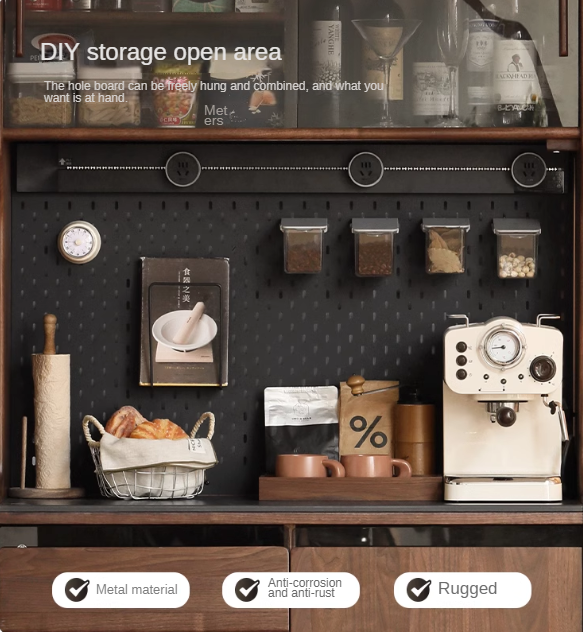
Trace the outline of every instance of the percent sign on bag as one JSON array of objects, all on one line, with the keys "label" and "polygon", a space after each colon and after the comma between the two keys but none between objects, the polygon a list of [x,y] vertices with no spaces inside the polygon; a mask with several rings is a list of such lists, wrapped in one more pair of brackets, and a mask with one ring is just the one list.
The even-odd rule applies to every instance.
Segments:
[{"label": "percent sign on bag", "polygon": [[353,396],[350,388],[345,383],[341,383],[340,396],[340,455],[357,454],[392,454],[392,433],[394,409],[398,399],[398,389],[376,393],[366,394],[368,391],[396,385],[394,381],[371,381],[367,380],[364,385],[365,394],[361,396]]},{"label": "percent sign on bag", "polygon": [[377,416],[371,424],[362,416],[355,416],[350,421],[350,426],[355,433],[362,433],[361,437],[356,444],[354,448],[360,448],[367,440],[376,448],[382,448],[387,445],[388,441],[387,434],[381,431],[374,432],[376,427],[382,419],[382,416]]}]

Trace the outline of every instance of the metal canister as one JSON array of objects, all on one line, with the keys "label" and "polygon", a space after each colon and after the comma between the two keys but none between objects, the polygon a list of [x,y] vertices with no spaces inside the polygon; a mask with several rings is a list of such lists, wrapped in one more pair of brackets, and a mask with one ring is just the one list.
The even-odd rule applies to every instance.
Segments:
[{"label": "metal canister", "polygon": [[436,466],[435,433],[435,406],[421,402],[416,395],[399,402],[395,409],[394,448],[394,457],[406,460],[410,463],[414,476],[427,476],[434,475]]}]

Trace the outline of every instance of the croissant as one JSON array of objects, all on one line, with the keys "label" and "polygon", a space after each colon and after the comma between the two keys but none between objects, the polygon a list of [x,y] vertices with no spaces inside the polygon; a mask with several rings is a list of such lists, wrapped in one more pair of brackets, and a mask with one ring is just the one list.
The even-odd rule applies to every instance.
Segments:
[{"label": "croissant", "polygon": [[156,419],[151,422],[147,421],[137,426],[128,437],[135,439],[169,439],[174,440],[188,438],[188,435],[177,425],[167,419]]},{"label": "croissant", "polygon": [[118,438],[130,437],[130,435],[137,426],[147,421],[136,409],[130,406],[124,406],[113,414],[107,423],[105,428],[106,432],[111,434]]}]

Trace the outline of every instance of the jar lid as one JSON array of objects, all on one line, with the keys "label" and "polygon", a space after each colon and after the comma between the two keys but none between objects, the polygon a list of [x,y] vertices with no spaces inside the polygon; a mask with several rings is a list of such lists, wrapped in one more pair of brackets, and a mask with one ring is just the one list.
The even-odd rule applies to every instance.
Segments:
[{"label": "jar lid", "polygon": [[75,80],[74,62],[70,61],[60,61],[58,62],[32,63],[12,63],[8,65],[7,74],[8,79],[13,82],[31,83],[55,80],[58,81]]},{"label": "jar lid", "polygon": [[80,66],[78,70],[78,78],[81,80],[95,80],[104,81],[127,80],[140,80],[142,77],[142,68],[139,66],[124,66],[114,67],[92,66]]},{"label": "jar lid", "polygon": [[281,220],[280,229],[283,233],[287,230],[295,230],[299,231],[306,230],[319,230],[325,233],[328,228],[328,223],[327,219],[313,218],[285,218]]},{"label": "jar lid", "polygon": [[352,218],[352,233],[399,233],[399,221],[395,218]]},{"label": "jar lid", "polygon": [[541,230],[540,221],[533,219],[498,218],[493,220],[493,232],[498,235],[509,234],[523,234],[540,235],[542,231]]},{"label": "jar lid", "polygon": [[427,229],[442,228],[449,228],[453,229],[457,228],[468,232],[470,229],[470,220],[466,218],[424,218],[422,221],[422,229],[425,233]]}]

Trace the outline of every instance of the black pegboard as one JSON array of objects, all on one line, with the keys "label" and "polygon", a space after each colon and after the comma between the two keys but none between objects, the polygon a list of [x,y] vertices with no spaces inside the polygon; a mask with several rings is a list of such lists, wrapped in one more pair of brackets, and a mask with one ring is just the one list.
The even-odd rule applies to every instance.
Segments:
[{"label": "black pegboard", "polygon": [[[255,492],[263,464],[263,390],[266,386],[335,384],[358,372],[370,379],[393,379],[420,384],[426,397],[441,404],[442,337],[449,313],[467,313],[474,322],[504,314],[531,323],[539,313],[560,313],[566,350],[572,349],[572,241],[573,207],[571,195],[493,195],[249,194],[12,194],[11,484],[18,481],[19,419],[24,413],[33,419],[30,354],[42,349],[42,314],[53,311],[59,317],[58,351],[72,355],[72,483],[96,492],[92,463],[81,429],[81,420],[88,412],[105,421],[116,408],[131,402],[148,417],[169,417],[189,429],[202,411],[213,410],[218,418],[214,442],[221,464],[210,472],[206,494],[242,494]],[[167,257],[190,256],[224,256],[231,260],[230,382],[227,388],[139,388],[140,256]],[[539,277],[527,282],[501,281],[496,276],[495,238],[490,228],[493,217],[539,218],[542,228]],[[385,279],[364,279],[354,276],[352,217],[399,217],[401,229],[396,239],[394,275]],[[433,216],[470,217],[472,228],[468,235],[467,270],[463,275],[427,275],[424,270],[424,236],[419,227],[422,217]],[[315,276],[284,275],[280,217],[328,217],[323,273]],[[70,266],[57,254],[56,239],[61,227],[78,218],[95,223],[103,238],[102,250],[96,260],[83,266]],[[573,401],[570,377],[565,378],[565,399]],[[571,356],[567,350],[565,376],[572,374]]]}]

